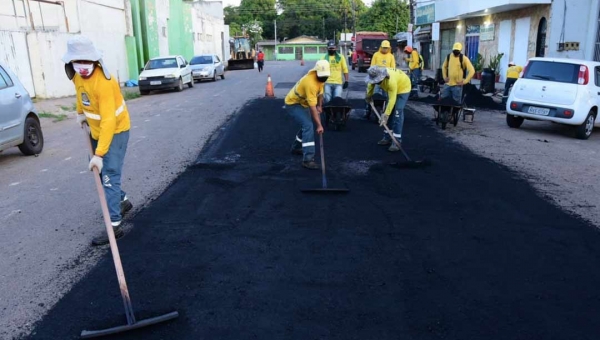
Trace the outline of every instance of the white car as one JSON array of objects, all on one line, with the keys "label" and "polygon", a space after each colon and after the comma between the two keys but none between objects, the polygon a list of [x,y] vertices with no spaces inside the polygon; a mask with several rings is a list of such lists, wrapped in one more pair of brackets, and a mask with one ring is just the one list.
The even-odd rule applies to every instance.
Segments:
[{"label": "white car", "polygon": [[519,78],[512,87],[506,105],[508,126],[512,128],[519,128],[525,119],[532,120],[547,121],[574,126],[576,137],[580,139],[587,139],[591,136],[594,126],[600,126],[600,121],[596,120],[600,103],[600,62],[596,62],[581,60],[554,58],[532,58],[528,62]]},{"label": "white car", "polygon": [[4,65],[0,61],[0,152],[13,147],[18,146],[21,152],[25,155],[36,155],[41,153],[44,145],[44,140],[40,122],[29,94],[14,73],[13,73]]},{"label": "white car", "polygon": [[225,69],[224,65],[218,56],[213,54],[207,54],[195,56],[191,59],[190,64],[191,70],[192,68],[193,79],[198,81],[208,79],[216,81],[219,75],[221,79],[225,79]]},{"label": "white car", "polygon": [[167,56],[154,58],[149,60],[141,71],[139,78],[139,89],[141,95],[146,95],[155,90],[165,90],[172,89],[182,92],[186,83],[191,89],[194,85],[190,66],[182,56]]}]

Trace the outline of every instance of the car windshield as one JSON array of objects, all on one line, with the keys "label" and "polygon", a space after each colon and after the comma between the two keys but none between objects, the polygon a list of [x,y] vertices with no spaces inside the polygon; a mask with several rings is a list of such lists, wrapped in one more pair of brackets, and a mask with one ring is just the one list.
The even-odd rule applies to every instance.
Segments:
[{"label": "car windshield", "polygon": [[146,66],[145,70],[160,69],[173,68],[177,68],[178,66],[176,58],[167,58],[163,59],[158,59],[150,60]]},{"label": "car windshield", "polygon": [[190,65],[207,64],[211,64],[213,63],[212,58],[211,56],[196,56],[191,60]]},{"label": "car windshield", "polygon": [[576,64],[535,60],[529,62],[523,78],[528,79],[533,79],[565,83],[578,84],[578,78],[580,65]]}]

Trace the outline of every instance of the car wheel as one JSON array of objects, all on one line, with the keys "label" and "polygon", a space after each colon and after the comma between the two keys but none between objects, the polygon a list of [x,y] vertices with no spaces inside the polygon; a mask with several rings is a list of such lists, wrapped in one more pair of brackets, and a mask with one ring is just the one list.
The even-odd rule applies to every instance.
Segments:
[{"label": "car wheel", "polygon": [[178,86],[175,88],[177,92],[179,92],[183,91],[184,88],[182,79],[180,78],[179,77]]},{"label": "car wheel", "polygon": [[223,72],[221,76],[220,76],[223,81],[225,78],[225,72]]},{"label": "car wheel", "polygon": [[508,113],[506,116],[506,120],[507,124],[510,128],[519,128],[522,124],[524,122],[524,118],[522,117],[515,116]]},{"label": "car wheel", "polygon": [[44,142],[42,130],[38,120],[31,116],[26,119],[25,123],[24,134],[24,140],[22,144],[18,146],[20,150],[23,154],[28,156],[33,155],[40,154],[43,148]]},{"label": "car wheel", "polygon": [[584,122],[576,128],[576,138],[584,140],[587,140],[591,135],[593,131],[595,120],[595,113],[592,111],[590,111]]},{"label": "car wheel", "polygon": [[151,92],[149,91],[140,91],[140,95],[144,96],[142,95],[147,95]]},{"label": "car wheel", "polygon": [[189,83],[188,82],[188,87],[191,88],[195,87],[194,86],[194,82],[195,82],[193,78],[192,77]]},{"label": "car wheel", "polygon": [[212,81],[215,82],[216,82],[217,79],[216,70],[213,72],[213,76]]}]

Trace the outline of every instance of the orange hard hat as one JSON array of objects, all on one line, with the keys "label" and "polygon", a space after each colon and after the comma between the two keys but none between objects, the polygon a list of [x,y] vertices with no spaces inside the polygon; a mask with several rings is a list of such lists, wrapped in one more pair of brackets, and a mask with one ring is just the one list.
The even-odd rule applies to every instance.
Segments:
[{"label": "orange hard hat", "polygon": [[407,45],[404,49],[404,52],[407,53],[412,53],[413,49],[412,47],[408,46]]}]

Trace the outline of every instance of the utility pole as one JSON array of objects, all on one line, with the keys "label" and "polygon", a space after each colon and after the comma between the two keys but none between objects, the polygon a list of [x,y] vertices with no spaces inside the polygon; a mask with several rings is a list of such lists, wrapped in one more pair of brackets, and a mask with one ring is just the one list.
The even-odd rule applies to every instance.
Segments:
[{"label": "utility pole", "polygon": [[353,16],[352,20],[353,32],[353,36],[355,40],[354,40],[356,43],[356,7],[355,0],[352,0],[352,6]]},{"label": "utility pole", "polygon": [[324,42],[326,40],[325,29],[325,17],[323,17],[323,38]]},{"label": "utility pole", "polygon": [[275,35],[274,39],[275,45],[274,52],[275,60],[277,60],[277,53],[278,55],[277,44],[278,41],[277,36],[277,23],[275,18],[274,23],[274,31]]}]

